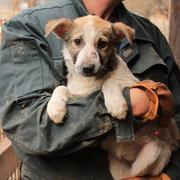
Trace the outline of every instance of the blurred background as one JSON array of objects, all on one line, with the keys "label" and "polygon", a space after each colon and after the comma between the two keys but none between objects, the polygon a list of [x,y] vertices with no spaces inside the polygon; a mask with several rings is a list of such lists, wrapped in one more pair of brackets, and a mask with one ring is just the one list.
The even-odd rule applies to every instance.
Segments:
[{"label": "blurred background", "polygon": [[159,27],[163,34],[168,38],[168,31],[169,27],[168,20],[168,16],[169,12],[168,11],[170,3],[170,0],[125,0],[124,3],[128,9],[132,11],[136,14],[146,17]]},{"label": "blurred background", "polygon": [[[125,0],[124,2],[128,8],[137,14],[145,17],[149,19],[158,26],[165,35],[167,38],[168,36],[168,14],[169,0],[147,0],[149,1],[141,0]],[[47,0],[0,0],[0,30],[1,32],[1,27],[4,21],[11,18],[12,17],[21,11],[27,8],[31,7],[47,2]]]}]

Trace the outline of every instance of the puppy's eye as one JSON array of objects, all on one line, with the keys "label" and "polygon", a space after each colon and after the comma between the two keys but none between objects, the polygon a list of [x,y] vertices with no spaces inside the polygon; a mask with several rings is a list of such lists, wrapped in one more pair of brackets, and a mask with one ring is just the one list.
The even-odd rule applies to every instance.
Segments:
[{"label": "puppy's eye", "polygon": [[97,47],[98,45],[98,49],[102,49],[106,47],[108,44],[106,41],[101,40],[99,41]]},{"label": "puppy's eye", "polygon": [[74,41],[75,45],[80,46],[82,42],[82,40],[80,39],[74,39]]}]

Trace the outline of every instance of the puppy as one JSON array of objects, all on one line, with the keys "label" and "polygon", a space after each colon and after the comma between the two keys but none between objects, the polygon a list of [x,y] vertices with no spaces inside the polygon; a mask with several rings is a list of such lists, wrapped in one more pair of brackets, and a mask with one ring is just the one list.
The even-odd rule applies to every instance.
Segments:
[{"label": "puppy", "polygon": [[[123,89],[126,87],[130,87],[139,80],[131,73],[126,64],[116,53],[115,49],[115,45],[125,37],[126,37],[131,44],[134,36],[134,30],[128,26],[119,22],[115,23],[111,23],[96,16],[89,15],[87,16],[78,18],[74,20],[63,18],[50,21],[46,27],[46,36],[53,32],[64,41],[63,55],[68,71],[67,77],[68,81],[67,86],[59,86],[55,89],[47,106],[47,111],[50,118],[54,123],[61,123],[66,113],[66,104],[69,98],[73,96],[87,96],[96,90],[101,88],[104,96],[105,105],[109,113],[114,117],[120,120],[125,119],[128,110],[126,101],[122,94]],[[157,127],[156,122],[148,123],[137,129],[136,138],[134,141],[122,143],[116,143],[114,136],[108,137],[102,144],[103,149],[108,152],[110,171],[114,179],[117,180],[129,177],[149,175],[155,175],[159,174],[168,162],[172,152],[177,148],[177,129],[171,120],[169,127],[167,128],[159,127],[160,134],[158,137],[153,135]]]}]

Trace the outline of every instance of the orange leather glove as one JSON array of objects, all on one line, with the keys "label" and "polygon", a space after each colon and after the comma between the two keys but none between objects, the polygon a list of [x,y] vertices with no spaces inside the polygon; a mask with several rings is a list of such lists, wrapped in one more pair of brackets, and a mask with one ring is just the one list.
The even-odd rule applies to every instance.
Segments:
[{"label": "orange leather glove", "polygon": [[171,180],[171,178],[167,175],[163,173],[160,174],[160,175],[152,177],[148,176],[149,177],[134,177],[123,179],[124,180]]},{"label": "orange leather glove", "polygon": [[173,113],[173,104],[172,95],[170,91],[165,84],[164,84],[160,82],[155,82],[151,80],[143,80],[145,81],[141,81],[133,85],[132,88],[139,88],[143,89],[146,93],[149,99],[149,111],[141,118],[145,121],[150,120],[154,120],[158,119],[160,123],[160,126],[164,126],[164,127],[168,126],[169,122],[169,121],[172,117]]}]

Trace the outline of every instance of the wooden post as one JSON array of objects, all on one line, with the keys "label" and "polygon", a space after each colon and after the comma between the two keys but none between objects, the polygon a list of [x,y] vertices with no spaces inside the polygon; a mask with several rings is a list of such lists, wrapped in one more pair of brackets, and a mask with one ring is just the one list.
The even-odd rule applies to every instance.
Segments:
[{"label": "wooden post", "polygon": [[170,5],[169,22],[170,20],[169,27],[169,40],[173,54],[177,63],[179,66],[180,68],[180,0],[171,0]]}]

